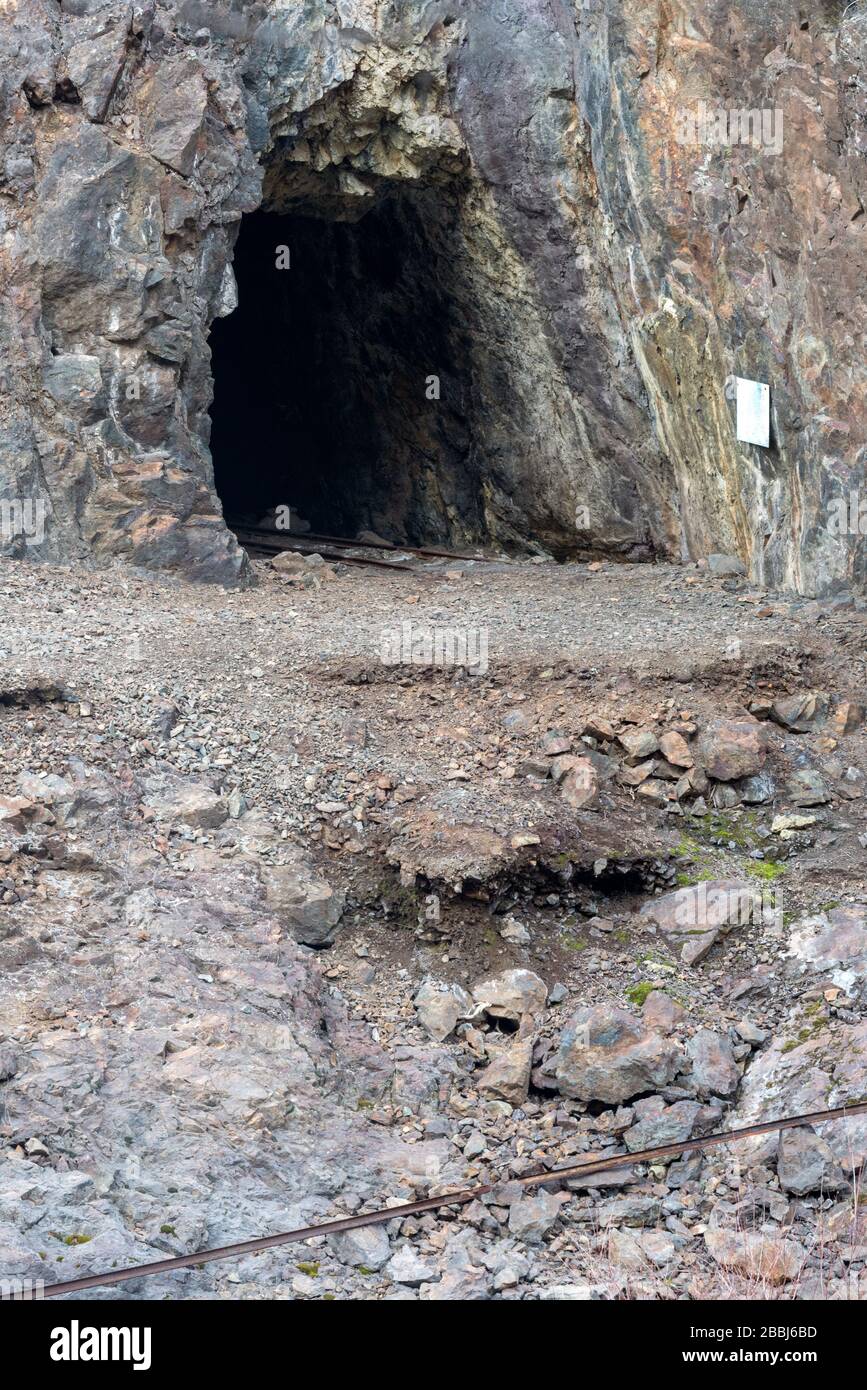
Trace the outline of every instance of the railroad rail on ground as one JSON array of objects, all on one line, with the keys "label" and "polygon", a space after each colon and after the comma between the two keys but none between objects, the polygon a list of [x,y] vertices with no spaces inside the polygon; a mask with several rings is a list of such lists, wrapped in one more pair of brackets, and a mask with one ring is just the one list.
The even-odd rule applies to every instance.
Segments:
[{"label": "railroad rail on ground", "polygon": [[[301,555],[320,554],[323,559],[414,574],[436,575],[436,570],[420,570],[398,560],[384,560],[375,553],[371,555],[356,555],[347,552],[364,551],[416,556],[423,559],[448,560],[457,563],[490,564],[493,557],[480,553],[468,555],[437,548],[400,545],[379,539],[375,542],[313,533],[296,534],[265,528],[230,524],[241,546],[249,550],[264,554],[295,553]],[[335,550],[342,553],[328,553]]]},{"label": "railroad rail on ground", "polygon": [[797,1127],[816,1125],[867,1114],[866,1102],[754,1124],[739,1129],[609,1157],[591,1156],[578,1165],[544,1170],[520,1178],[500,1180],[434,1195],[414,1201],[271,1235],[118,1270],[112,1270],[45,1286],[43,1297],[57,1297],[201,1265],[210,1262],[257,1253],[271,1248],[378,1224],[451,1206],[461,1206],[502,1189],[529,1189],[572,1182],[585,1186],[593,1186],[584,1180],[637,1164],[650,1163]]}]

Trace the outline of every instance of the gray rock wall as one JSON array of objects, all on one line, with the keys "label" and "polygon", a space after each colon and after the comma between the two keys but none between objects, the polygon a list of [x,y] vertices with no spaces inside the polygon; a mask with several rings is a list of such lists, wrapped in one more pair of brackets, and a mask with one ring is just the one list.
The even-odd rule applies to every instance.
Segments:
[{"label": "gray rock wall", "polygon": [[[246,4],[197,0],[0,0],[0,496],[4,553],[56,559],[109,555],[223,582],[244,577],[245,559],[223,522],[210,459],[210,325],[237,303],[230,259],[242,216],[258,208],[352,222],[396,191],[448,210],[450,245],[463,248],[448,287],[471,344],[463,380],[452,379],[435,420],[423,390],[395,405],[380,438],[384,476],[408,478],[402,512],[369,495],[371,521],[448,537],[542,543],[557,552],[698,557],[711,551],[738,552],[758,578],[815,593],[864,579],[865,551],[856,507],[839,508],[862,483],[865,453],[864,163],[866,14],[859,7],[780,0],[454,0],[352,0]],[[751,145],[684,140],[684,115],[705,102],[709,111],[775,111],[783,122]],[[726,383],[734,373],[768,382],[772,389],[772,449],[737,444]],[[45,505],[44,529],[21,511],[25,500]]]}]

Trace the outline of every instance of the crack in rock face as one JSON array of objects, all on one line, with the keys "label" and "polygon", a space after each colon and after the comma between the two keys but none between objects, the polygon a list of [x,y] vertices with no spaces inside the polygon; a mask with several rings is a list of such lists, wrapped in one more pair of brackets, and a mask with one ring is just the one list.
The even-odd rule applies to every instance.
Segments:
[{"label": "crack in rock face", "polygon": [[[44,561],[111,556],[224,584],[249,578],[249,561],[224,521],[289,505],[326,532],[371,528],[396,541],[490,542],[567,557],[731,557],[761,580],[814,593],[864,581],[865,550],[858,493],[864,474],[867,377],[863,360],[864,207],[859,182],[867,25],[829,10],[806,23],[795,0],[740,5],[738,46],[732,47],[720,7],[700,0],[687,13],[644,0],[600,0],[577,8],[517,0],[440,5],[349,0],[338,6],[149,1],[132,9],[118,0],[65,0],[59,8],[6,1],[0,41],[0,279],[2,283],[0,435],[3,552]],[[740,443],[734,430],[733,377],[771,385],[770,448]],[[41,505],[39,531],[20,525],[24,502]],[[728,112],[730,90],[745,110]]]}]

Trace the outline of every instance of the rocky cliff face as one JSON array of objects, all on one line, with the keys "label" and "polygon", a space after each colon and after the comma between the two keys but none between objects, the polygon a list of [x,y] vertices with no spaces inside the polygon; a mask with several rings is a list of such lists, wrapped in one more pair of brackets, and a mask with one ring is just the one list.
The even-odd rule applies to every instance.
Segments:
[{"label": "rocky cliff face", "polygon": [[[864,219],[867,6],[782,0],[356,0],[206,4],[196,0],[0,0],[0,481],[5,552],[54,559],[112,555],[221,582],[243,577],[246,559],[224,524],[211,461],[211,327],[237,307],[233,252],[245,215],[283,217],[297,254],[288,273],[304,299],[318,407],[292,406],[298,477],[323,476],[311,510],[333,495],[337,522],[372,525],[397,536],[542,544],[559,554],[700,555],[736,550],[759,579],[814,592],[865,579],[857,496],[865,464]],[[737,443],[730,383],[735,374],[771,385],[771,448]],[[274,446],[235,418],[219,470],[243,478]],[[253,326],[237,356],[266,354]],[[306,360],[291,305],[292,361]],[[353,441],[345,473],[332,461]]]}]

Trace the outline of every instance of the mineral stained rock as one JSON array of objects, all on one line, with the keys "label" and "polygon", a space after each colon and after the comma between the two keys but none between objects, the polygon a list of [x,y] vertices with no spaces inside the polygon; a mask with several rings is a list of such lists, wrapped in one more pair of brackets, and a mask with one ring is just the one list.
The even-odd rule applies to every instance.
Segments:
[{"label": "mineral stained rock", "polygon": [[[377,380],[397,381],[392,363],[366,373],[384,475],[364,493],[368,528],[542,545],[556,553],[738,557],[757,579],[815,593],[864,580],[866,554],[857,492],[867,458],[864,170],[867,26],[860,7],[744,0],[732,11],[709,0],[455,0],[236,3],[232,0],[4,0],[0,33],[0,488],[5,553],[51,560],[113,556],[222,583],[244,579],[247,559],[223,521],[210,455],[210,328],[239,302],[231,261],[242,218],[256,209],[317,220],[310,243],[331,255],[334,227],[372,216],[415,255],[405,294],[439,293],[446,304],[425,371],[442,378],[436,408],[425,413],[424,381],[377,396]],[[734,375],[771,385],[771,448],[738,443],[734,423]],[[362,314],[374,290],[357,264],[343,274],[346,303]],[[430,353],[424,344],[406,359],[410,384]],[[406,480],[397,501],[388,480]]]},{"label": "mineral stained rock", "polygon": [[672,1081],[682,1061],[682,1054],[678,1044],[646,1029],[628,1012],[611,1006],[599,1005],[592,1009],[579,1010],[562,1033],[556,1061],[557,1084],[562,1094],[584,1100],[594,1100],[617,1104]]}]

